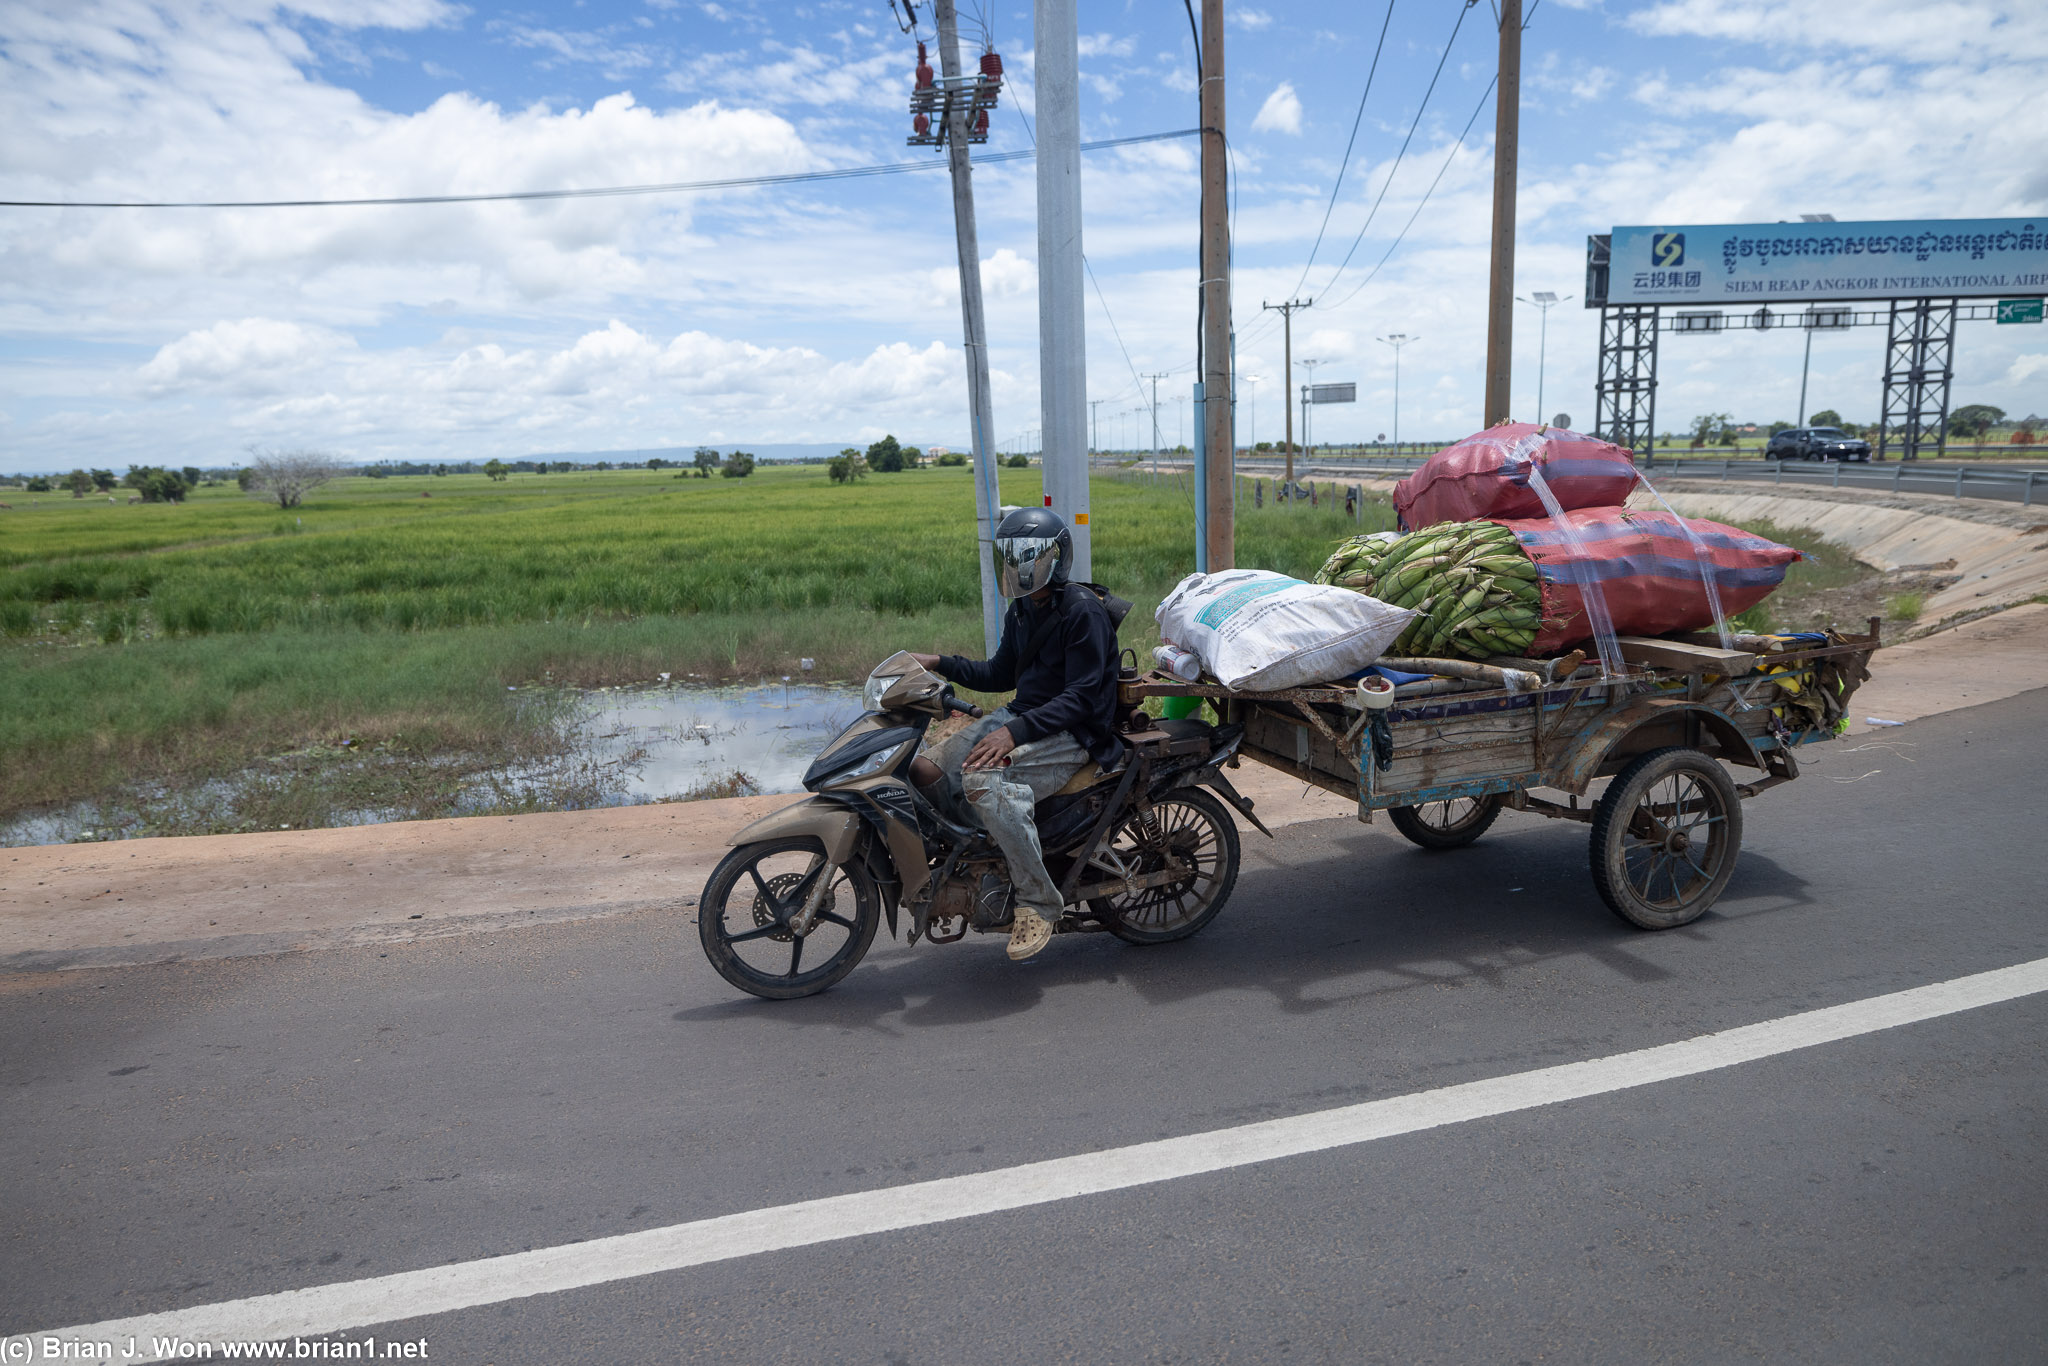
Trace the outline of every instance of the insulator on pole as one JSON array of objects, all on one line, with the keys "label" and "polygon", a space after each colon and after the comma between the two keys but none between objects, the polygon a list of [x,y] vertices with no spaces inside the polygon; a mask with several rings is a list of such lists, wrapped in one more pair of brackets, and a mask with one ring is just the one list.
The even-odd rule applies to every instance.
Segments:
[{"label": "insulator on pole", "polygon": [[972,131],[977,134],[984,135],[989,131],[989,118],[988,111],[984,108],[977,112]]},{"label": "insulator on pole", "polygon": [[918,64],[916,68],[916,89],[923,90],[932,88],[934,81],[934,73],[929,61],[925,45],[921,40],[918,44]]},{"label": "insulator on pole", "polygon": [[931,127],[929,118],[924,113],[919,113],[914,117],[913,125],[915,134],[920,137],[928,135]]},{"label": "insulator on pole", "polygon": [[1003,73],[1002,61],[998,53],[991,50],[984,53],[980,59],[980,73],[985,78],[999,80]]}]

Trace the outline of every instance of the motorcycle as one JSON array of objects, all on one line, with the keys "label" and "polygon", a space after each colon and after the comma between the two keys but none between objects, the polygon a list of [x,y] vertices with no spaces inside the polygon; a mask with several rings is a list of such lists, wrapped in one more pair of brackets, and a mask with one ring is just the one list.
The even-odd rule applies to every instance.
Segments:
[{"label": "motorcycle", "polygon": [[[885,916],[893,938],[905,916],[907,942],[952,943],[972,932],[1009,934],[1015,898],[1002,851],[983,830],[953,819],[911,779],[911,764],[933,724],[954,714],[983,715],[905,652],[876,667],[863,688],[864,713],[827,745],[802,778],[810,796],[739,831],[704,889],[697,909],[702,946],[713,967],[733,986],[766,999],[790,999],[822,992],[849,974],[866,954]],[[1225,802],[1264,834],[1268,832],[1222,772],[1243,742],[1242,726],[1152,718],[1134,709],[1123,718],[1124,759],[1110,770],[1089,762],[1058,792],[1036,804],[1035,820],[1047,867],[1065,902],[1055,933],[1106,932],[1132,944],[1153,945],[1188,938],[1209,924],[1224,907],[1238,874],[1239,836]]]}]

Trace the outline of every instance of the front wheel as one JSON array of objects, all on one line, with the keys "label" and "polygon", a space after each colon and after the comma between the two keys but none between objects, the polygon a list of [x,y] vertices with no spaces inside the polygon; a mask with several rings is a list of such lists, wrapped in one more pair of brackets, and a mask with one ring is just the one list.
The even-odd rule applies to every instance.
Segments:
[{"label": "front wheel", "polygon": [[[821,842],[805,836],[748,844],[732,850],[713,871],[698,905],[700,936],[707,958],[723,978],[742,990],[767,999],[790,999],[822,992],[857,966],[874,938],[880,917],[880,892],[863,864],[857,858],[840,867],[827,862]],[[807,933],[797,934],[792,922],[799,921],[816,896],[818,912]]]},{"label": "front wheel", "polygon": [[1179,869],[1183,874],[1160,885],[1093,899],[1088,903],[1115,936],[1131,944],[1161,944],[1193,936],[1218,915],[1232,892],[1239,867],[1240,846],[1236,824],[1216,797],[1198,788],[1179,788],[1121,825],[1091,862],[1091,869],[1118,878],[1139,878]]},{"label": "front wheel", "polygon": [[1389,809],[1389,816],[1396,829],[1413,843],[1425,849],[1444,850],[1462,847],[1473,842],[1493,824],[1501,809],[1502,799],[1498,794],[1473,798],[1462,798]]},{"label": "front wheel", "polygon": [[1673,747],[1650,751],[1633,761],[1615,777],[1595,808],[1590,844],[1593,879],[1603,899],[1616,914],[1642,929],[1669,929],[1689,923],[1714,905],[1732,875],[1741,842],[1742,816],[1736,785],[1719,762],[1696,749]]}]

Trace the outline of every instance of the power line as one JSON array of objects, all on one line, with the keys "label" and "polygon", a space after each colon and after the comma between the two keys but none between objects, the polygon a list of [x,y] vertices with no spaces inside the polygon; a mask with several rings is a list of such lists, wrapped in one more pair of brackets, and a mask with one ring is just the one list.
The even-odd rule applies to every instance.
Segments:
[{"label": "power line", "polygon": [[1401,243],[1449,168],[1480,114],[1493,94],[1498,80],[1497,74],[1482,95],[1466,125],[1443,164],[1408,220],[1380,260],[1356,287],[1330,307],[1340,307],[1354,297],[1375,277]]},{"label": "power line", "polygon": [[[24,201],[0,200],[0,207],[195,209],[397,206],[553,200],[698,192],[871,177],[945,168],[945,161],[933,159],[761,176],[641,185],[449,195],[245,201]],[[1198,136],[1197,128],[1081,143],[1081,149],[1087,151]],[[976,156],[976,164],[1023,160],[1035,157],[1035,148]]]},{"label": "power line", "polygon": [[1364,236],[1386,195],[1425,112],[1471,4],[1470,0],[1461,6],[1450,37],[1447,41],[1415,117],[1375,200],[1350,249],[1321,292],[1327,294],[1342,273]]},{"label": "power line", "polygon": [[1373,83],[1394,7],[1394,0],[1389,0],[1382,28],[1344,153],[1321,225],[1297,285],[1289,291],[1289,295],[1297,293],[1309,273],[1337,201]]}]

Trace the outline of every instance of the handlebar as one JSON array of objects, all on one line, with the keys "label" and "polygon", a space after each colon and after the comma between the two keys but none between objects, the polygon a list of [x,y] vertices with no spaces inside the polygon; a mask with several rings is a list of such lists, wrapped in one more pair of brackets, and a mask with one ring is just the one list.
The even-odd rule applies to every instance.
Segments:
[{"label": "handlebar", "polygon": [[948,713],[955,712],[963,713],[971,718],[980,719],[984,714],[983,710],[976,705],[962,701],[949,690],[942,696],[943,706]]}]

